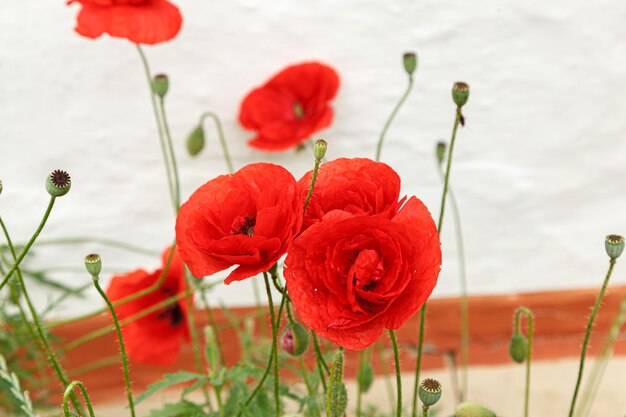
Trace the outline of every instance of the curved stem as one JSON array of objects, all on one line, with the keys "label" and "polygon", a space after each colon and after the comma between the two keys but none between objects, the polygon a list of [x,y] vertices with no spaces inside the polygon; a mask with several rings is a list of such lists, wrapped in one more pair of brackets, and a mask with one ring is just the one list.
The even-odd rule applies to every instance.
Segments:
[{"label": "curved stem", "polygon": [[270,285],[268,276],[266,272],[263,272],[270,313],[270,318],[272,325],[272,352],[273,358],[274,380],[274,390],[275,402],[276,416],[280,417],[280,408],[279,385],[278,360],[277,351],[277,334],[278,330],[275,322],[274,309]]},{"label": "curved stem", "polygon": [[[442,225],[445,209],[445,204],[448,191],[448,187],[451,170],[451,166],[456,134],[462,117],[461,108],[457,108],[447,158],[447,164],[441,201],[439,217],[437,225],[438,234],[441,235]],[[418,388],[420,379],[420,375],[423,347],[427,303],[426,301],[422,306],[420,313],[420,331],[418,345],[418,352],[415,375],[412,406],[412,417],[417,417],[417,406]]]},{"label": "curved stem", "polygon": [[305,214],[308,206],[314,187],[317,178],[319,167],[321,160],[316,159],[314,167],[310,186],[309,187],[308,191],[304,204],[304,208],[303,210]]},{"label": "curved stem", "polygon": [[[150,250],[134,245],[112,239],[102,238],[80,237],[67,237],[69,238],[49,239],[40,239],[38,242],[38,246],[49,245],[69,245],[76,244],[95,243],[130,252],[132,252],[149,256],[159,256],[158,252]],[[84,272],[84,268],[80,269]]]},{"label": "curved stem", "polygon": [[213,119],[216,126],[221,147],[223,152],[223,156],[227,166],[229,173],[234,173],[234,168],[230,154],[227,145],[221,122],[218,116],[213,112],[208,111],[208,112],[203,113],[200,119],[200,125],[202,125],[205,119],[209,117]]},{"label": "curved stem", "polygon": [[311,334],[313,342],[316,358],[317,366],[320,378],[325,393],[327,391],[326,380],[326,375],[330,375],[330,370],[323,356],[316,333],[311,329]]},{"label": "curved stem", "polygon": [[161,117],[161,119],[164,129],[166,141],[169,153],[169,159],[171,166],[171,171],[173,179],[174,192],[173,197],[173,201],[175,209],[175,213],[178,213],[180,206],[180,183],[176,158],[174,150],[173,143],[166,114],[164,97],[160,97],[159,102],[159,106]]},{"label": "curved stem", "polygon": [[125,381],[125,388],[129,406],[132,417],[135,417],[134,402],[132,392],[130,386],[130,380],[127,356],[119,322],[115,309],[113,305],[99,284],[99,280],[97,276],[93,277],[94,286],[107,305],[113,319],[114,324],[119,344]]},{"label": "curved stem", "polygon": [[397,113],[404,103],[408,97],[412,88],[413,84],[413,79],[411,75],[409,75],[408,85],[404,93],[388,118],[379,137],[379,140],[377,145],[375,161],[376,159],[377,163],[380,159],[383,144],[385,136],[391,124]]},{"label": "curved stem", "polygon": [[400,366],[398,346],[396,336],[394,330],[389,330],[389,334],[391,339],[394,353],[394,359],[396,375],[397,391],[397,396],[396,417],[402,417],[402,403],[401,370]]},{"label": "curved stem", "polygon": [[200,292],[202,304],[207,316],[208,323],[212,327],[215,334],[215,341],[219,356],[221,365],[225,367],[225,356],[221,340],[217,323],[215,317],[207,299],[206,292],[203,288],[198,292]]},{"label": "curved stem", "polygon": [[519,307],[515,313],[515,331],[519,333],[520,314],[525,314],[527,321],[527,331],[528,347],[526,360],[525,394],[524,399],[524,417],[528,417],[530,388],[530,375],[532,355],[532,350],[534,327],[534,316],[530,309],[523,307]]},{"label": "curved stem", "polygon": [[84,400],[87,406],[89,413],[90,417],[95,417],[95,415],[90,398],[84,385],[81,381],[72,381],[67,387],[64,392],[62,405],[64,412],[65,417],[71,417],[71,413],[69,409],[68,399],[71,395],[75,387],[78,386],[80,389]]},{"label": "curved stem", "polygon": [[12,266],[5,275],[0,285],[1,290],[8,281],[10,277],[15,271],[19,266],[21,262],[24,258],[30,249],[41,232],[46,223],[49,216],[54,205],[55,197],[51,197],[46,210],[42,219],[39,225],[31,238],[25,246],[20,254],[14,262]]},{"label": "curved stem", "polygon": [[588,321],[584,338],[579,367],[577,380],[569,412],[569,417],[573,417],[575,408],[576,401],[580,387],[583,373],[587,347],[589,340],[594,320],[609,282],[610,277],[615,264],[615,258],[610,259],[609,267],[599,294],[597,298],[593,309]]}]

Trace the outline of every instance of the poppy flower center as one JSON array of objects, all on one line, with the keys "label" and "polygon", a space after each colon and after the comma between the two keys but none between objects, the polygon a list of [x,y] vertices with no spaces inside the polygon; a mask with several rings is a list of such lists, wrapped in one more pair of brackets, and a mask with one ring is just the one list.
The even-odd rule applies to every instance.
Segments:
[{"label": "poppy flower center", "polygon": [[303,118],[304,118],[305,114],[304,108],[300,102],[295,102],[292,109],[296,119],[299,120]]},{"label": "poppy flower center", "polygon": [[184,319],[183,311],[178,303],[171,305],[160,311],[157,317],[162,320],[167,320],[172,327],[175,327],[182,323]]},{"label": "poppy flower center", "polygon": [[356,289],[367,291],[371,291],[384,274],[384,268],[382,259],[376,250],[367,249],[360,252],[357,256],[351,269],[350,274],[352,277],[352,282]]},{"label": "poppy flower center", "polygon": [[231,235],[236,235],[241,234],[249,236],[253,236],[254,232],[254,228],[256,223],[256,218],[253,216],[237,216],[234,220],[231,227]]}]

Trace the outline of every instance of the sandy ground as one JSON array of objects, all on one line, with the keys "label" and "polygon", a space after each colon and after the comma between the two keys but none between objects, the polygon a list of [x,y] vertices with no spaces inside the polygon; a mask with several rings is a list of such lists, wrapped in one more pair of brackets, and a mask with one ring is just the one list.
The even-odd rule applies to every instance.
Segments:
[{"label": "sandy ground", "polygon": [[[525,369],[524,365],[507,365],[505,366],[475,366],[470,368],[469,379],[469,398],[492,408],[500,417],[521,417],[523,413],[523,398]],[[531,377],[530,416],[537,417],[567,416],[574,387],[578,362],[575,358],[564,360],[540,362],[532,365]],[[626,417],[626,357],[613,358],[607,369],[589,417]],[[437,417],[447,417],[453,414],[455,400],[451,390],[451,378],[448,371],[442,369],[434,371],[425,371],[422,376],[438,379],[444,387],[444,393],[438,407]],[[375,403],[381,410],[389,409],[389,399],[387,386],[383,378],[378,378],[366,396],[364,402]],[[138,407],[138,416],[147,416],[150,409],[164,401],[174,401],[178,393],[171,391],[155,396]],[[113,404],[96,404],[96,411],[100,417],[115,417],[127,415],[128,411],[124,409],[125,405]],[[405,407],[410,404],[412,392],[413,377],[406,373],[403,377],[403,394]],[[351,407],[355,405],[355,395],[356,389],[354,381],[347,381]],[[592,368],[593,360],[589,360],[586,365],[586,376]],[[353,415],[353,408],[348,411],[348,416]]]}]

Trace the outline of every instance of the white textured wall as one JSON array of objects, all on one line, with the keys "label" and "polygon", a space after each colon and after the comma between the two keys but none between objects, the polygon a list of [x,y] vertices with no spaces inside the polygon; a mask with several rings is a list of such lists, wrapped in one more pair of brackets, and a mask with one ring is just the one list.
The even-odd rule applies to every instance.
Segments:
[{"label": "white textured wall", "polygon": [[[312,166],[308,153],[261,153],[245,146],[248,136],[235,121],[239,103],[247,91],[287,64],[315,58],[332,64],[342,77],[333,126],[320,135],[330,142],[329,157],[373,156],[378,133],[406,83],[400,55],[410,49],[420,54],[415,89],[389,133],[382,159],[400,172],[405,192],[420,196],[435,214],[439,211],[440,186],[432,156],[435,140],[449,137],[454,115],[449,91],[454,80],[466,80],[473,90],[465,112],[468,126],[460,131],[451,181],[462,209],[471,293],[498,293],[600,285],[607,263],[602,241],[607,233],[626,233],[626,24],[626,3],[618,0],[500,1],[335,1],[178,1],[185,23],[176,40],[146,49],[154,71],[167,72],[172,80],[167,103],[186,196],[204,182],[225,171],[213,130],[209,134],[210,148],[194,160],[184,153],[184,138],[204,109],[221,114],[236,166],[262,160],[286,165],[297,177]],[[65,7],[63,1],[3,0],[0,5],[0,178],[4,183],[0,212],[18,242],[28,238],[38,223],[48,199],[42,181],[53,168],[66,168],[74,179],[71,193],[58,201],[41,239],[83,235],[121,239],[159,251],[171,241],[174,225],[147,88],[136,50],[127,41],[105,37],[93,42],[72,32],[78,6]],[[105,264],[120,270],[141,266],[156,268],[158,260],[94,245],[58,247],[39,246],[29,266],[74,266],[81,270],[83,256],[92,250],[102,253]],[[458,294],[456,258],[450,216],[443,232],[444,264],[436,296]],[[213,297],[234,304],[252,303],[249,282],[219,288]],[[91,300],[65,307],[65,314],[83,311],[100,302],[91,291]],[[87,282],[86,274],[64,273],[56,276],[71,285]],[[625,270],[618,264],[613,282],[626,283]]]}]

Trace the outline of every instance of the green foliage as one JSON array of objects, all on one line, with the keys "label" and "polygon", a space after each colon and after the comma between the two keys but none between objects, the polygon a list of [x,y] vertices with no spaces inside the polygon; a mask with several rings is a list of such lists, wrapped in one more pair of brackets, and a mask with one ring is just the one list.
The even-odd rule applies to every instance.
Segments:
[{"label": "green foliage", "polygon": [[197,380],[198,382],[203,381],[208,382],[208,377],[204,375],[183,371],[170,374],[164,374],[163,379],[148,386],[145,392],[136,397],[135,404],[138,404],[147,398],[156,393],[177,384]]},{"label": "green foliage", "polygon": [[181,402],[170,404],[166,404],[160,409],[151,410],[148,417],[208,417],[209,415],[203,412],[203,408],[196,404],[186,400],[179,401]]}]

